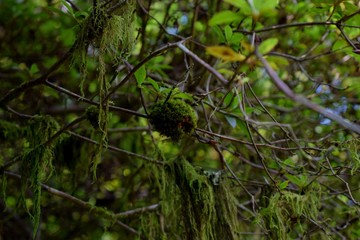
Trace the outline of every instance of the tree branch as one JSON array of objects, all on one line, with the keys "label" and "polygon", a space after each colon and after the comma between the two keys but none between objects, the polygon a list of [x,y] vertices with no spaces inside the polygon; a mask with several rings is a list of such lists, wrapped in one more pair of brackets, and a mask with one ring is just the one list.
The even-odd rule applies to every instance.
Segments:
[{"label": "tree branch", "polygon": [[181,43],[177,43],[178,48],[179,48],[186,54],[196,61],[204,67],[210,72],[218,79],[224,84],[228,84],[228,80],[224,77],[215,69],[206,62],[199,57],[194,53],[187,48],[180,42]]},{"label": "tree branch", "polygon": [[280,78],[277,74],[263,57],[256,49],[255,53],[260,60],[263,64],[266,71],[272,80],[279,89],[288,97],[292,100],[309,108],[336,122],[343,127],[352,131],[360,135],[360,126],[345,119],[330,110],[323,107],[317,104],[312,102],[303,96],[295,94]]}]

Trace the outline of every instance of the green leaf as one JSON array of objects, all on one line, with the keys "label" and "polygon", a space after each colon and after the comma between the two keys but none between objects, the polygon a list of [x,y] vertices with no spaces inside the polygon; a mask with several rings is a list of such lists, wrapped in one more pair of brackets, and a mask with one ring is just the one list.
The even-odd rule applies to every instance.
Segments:
[{"label": "green leaf", "polygon": [[141,86],[144,81],[146,77],[146,70],[144,65],[143,65],[134,73],[136,74],[134,74],[137,81],[138,86]]},{"label": "green leaf", "polygon": [[258,11],[260,12],[260,15],[267,16],[271,16],[276,15],[276,8],[278,4],[278,0],[265,0],[267,1],[261,0],[253,0],[255,9],[253,9],[253,12],[257,10]]},{"label": "green leaf", "polygon": [[225,115],[225,117],[228,123],[229,123],[232,128],[235,128],[237,126],[237,122],[235,118],[227,115]]},{"label": "green leaf", "polygon": [[278,39],[276,38],[269,38],[271,39],[267,39],[260,44],[259,48],[259,52],[264,55],[265,54],[266,54],[272,50],[277,44],[278,43]]},{"label": "green leaf", "polygon": [[285,159],[283,163],[288,166],[293,167],[295,167],[295,163],[293,159],[291,158],[287,158],[286,161]]},{"label": "green leaf", "polygon": [[225,10],[217,13],[210,19],[209,24],[211,26],[213,26],[223,24],[229,24],[235,21],[240,21],[242,18],[239,14],[235,13],[234,12],[229,10]]},{"label": "green leaf", "polygon": [[39,70],[37,64],[32,64],[29,70],[30,74],[32,75],[39,72]]},{"label": "green leaf", "polygon": [[261,11],[267,10],[271,10],[276,8],[278,4],[278,0],[265,0],[267,1],[261,0],[254,0],[254,3],[255,7]]},{"label": "green leaf", "polygon": [[147,78],[147,82],[149,82],[158,93],[160,90],[158,83],[154,80],[150,78]]},{"label": "green leaf", "polygon": [[237,124],[238,128],[242,134],[246,135],[249,139],[250,137],[246,123],[243,121],[237,121]]},{"label": "green leaf", "polygon": [[231,27],[228,25],[224,28],[225,37],[227,42],[230,42],[231,39],[233,34]]},{"label": "green leaf", "polygon": [[281,189],[285,189],[288,185],[289,184],[289,180],[285,180],[287,181],[284,181],[279,184],[279,188]]},{"label": "green leaf", "polygon": [[225,43],[225,37],[222,31],[219,26],[213,26],[211,29],[211,31],[215,34],[217,39],[218,39],[219,43]]},{"label": "green leaf", "polygon": [[62,3],[71,15],[75,14],[74,13],[72,8],[70,4],[65,0],[61,0]]},{"label": "green leaf", "polygon": [[296,176],[288,174],[285,174],[286,178],[292,182],[294,184],[301,188],[305,187],[307,184],[308,179],[307,176],[303,175]]},{"label": "green leaf", "polygon": [[241,44],[241,40],[245,39],[244,38],[244,35],[239,33],[233,33],[230,41],[230,45],[233,49],[237,51],[238,50],[239,50]]},{"label": "green leaf", "polygon": [[238,107],[237,99],[234,95],[234,94],[230,92],[225,96],[224,101],[225,107],[231,110],[232,110]]}]

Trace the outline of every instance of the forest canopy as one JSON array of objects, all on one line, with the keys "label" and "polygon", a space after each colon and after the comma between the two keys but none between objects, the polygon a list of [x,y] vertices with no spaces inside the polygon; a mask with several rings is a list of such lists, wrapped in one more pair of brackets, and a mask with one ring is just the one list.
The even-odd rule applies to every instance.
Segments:
[{"label": "forest canopy", "polygon": [[0,160],[1,198],[0,238],[7,239],[313,239],[360,239],[360,67],[360,2],[353,0],[344,1],[292,0],[156,1],[136,0],[0,0]]}]

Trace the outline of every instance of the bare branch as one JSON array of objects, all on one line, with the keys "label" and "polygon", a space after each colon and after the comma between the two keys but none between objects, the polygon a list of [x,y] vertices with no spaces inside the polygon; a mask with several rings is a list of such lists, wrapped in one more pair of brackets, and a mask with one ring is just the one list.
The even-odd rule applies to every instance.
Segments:
[{"label": "bare branch", "polygon": [[178,48],[180,48],[184,53],[188,55],[203,66],[210,72],[218,79],[224,84],[228,84],[228,80],[223,77],[220,73],[206,62],[199,57],[194,53],[187,48],[181,43],[177,43]]},{"label": "bare branch", "polygon": [[[164,162],[158,160],[142,155],[127,151],[127,150],[120,149],[113,146],[105,146],[104,144],[104,147],[112,151],[117,152],[123,153],[129,156],[136,157],[147,161],[161,165],[164,165]],[[78,138],[94,144],[96,145],[100,145],[99,144],[98,142],[86,137],[70,131],[67,131],[69,134]]]},{"label": "bare branch", "polygon": [[360,126],[345,119],[330,110],[323,107],[317,104],[312,102],[303,96],[295,94],[280,78],[260,53],[256,49],[256,54],[264,66],[266,71],[277,87],[288,97],[292,100],[309,108],[336,122],[343,127],[352,131],[360,135]]}]

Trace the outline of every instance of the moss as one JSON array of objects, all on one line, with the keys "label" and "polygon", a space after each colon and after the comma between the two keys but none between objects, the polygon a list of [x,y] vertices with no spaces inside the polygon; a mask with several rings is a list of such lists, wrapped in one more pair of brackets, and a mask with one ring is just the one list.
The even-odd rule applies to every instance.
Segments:
[{"label": "moss", "polygon": [[108,97],[110,85],[107,79],[107,64],[117,65],[121,61],[127,58],[135,45],[135,22],[134,18],[135,0],[125,1],[116,11],[109,11],[108,4],[98,4],[95,8],[91,9],[91,13],[84,21],[80,23],[75,52],[73,62],[79,62],[82,79],[80,86],[81,91],[83,96],[83,84],[86,79],[88,52],[88,48],[90,45],[97,50],[94,58],[97,68],[97,77],[99,93],[99,109],[93,107],[89,108],[86,113],[87,118],[95,129],[100,131],[101,135],[99,140],[99,144],[92,160],[92,165],[91,169],[96,179],[96,167],[100,163],[103,146],[107,146],[107,135],[109,99]]},{"label": "moss", "polygon": [[54,158],[53,150],[60,138],[52,139],[52,138],[60,129],[59,125],[55,119],[49,116],[34,116],[29,122],[29,126],[25,131],[29,144],[29,148],[26,149],[22,157],[21,173],[22,177],[21,188],[21,200],[26,208],[25,197],[25,192],[29,187],[33,193],[33,198],[34,204],[32,210],[27,210],[30,216],[34,225],[34,233],[33,238],[35,238],[39,224],[41,207],[40,209],[41,195],[41,182],[48,179],[51,175],[53,171],[53,167],[52,162]]},{"label": "moss", "polygon": [[191,106],[181,100],[177,99],[171,99],[167,101],[161,101],[155,104],[150,110],[149,119],[155,130],[159,132],[163,135],[169,137],[174,141],[178,141],[184,134],[191,134],[196,126],[196,122],[197,120],[195,111],[193,110]]},{"label": "moss", "polygon": [[97,49],[97,53],[95,56],[95,61],[97,61],[99,75],[98,76],[100,87],[100,93],[106,85],[104,80],[106,66],[105,59],[110,60],[112,65],[114,65],[125,59],[129,56],[135,45],[135,23],[135,0],[129,0],[117,9],[117,12],[109,12],[106,5],[100,4],[89,10],[91,11],[87,18],[80,22],[78,28],[79,28],[75,45],[75,50],[72,61],[74,63],[78,63],[80,68],[80,72],[82,76],[82,81],[80,85],[81,91],[83,94],[83,84],[86,79],[88,63],[88,49],[90,45],[95,49]]},{"label": "moss", "polygon": [[303,221],[306,221],[306,218],[317,219],[320,205],[320,190],[317,186],[310,188],[310,189],[302,195],[288,191],[278,192],[274,192],[267,201],[268,205],[260,210],[260,214],[257,215],[256,222],[261,223],[269,232],[270,237],[274,239],[288,239],[292,237],[290,235],[294,229],[298,229],[298,231],[305,232]]},{"label": "moss", "polygon": [[[184,159],[178,159],[168,162],[161,171],[157,170],[152,171],[157,177],[161,192],[161,208],[163,221],[159,223],[161,220],[152,215],[148,217],[147,225],[143,225],[143,231],[146,236],[150,238],[149,232],[151,232],[151,239],[177,239],[180,235],[182,239],[222,239],[229,240],[238,239],[235,234],[238,230],[236,200],[226,178],[223,178],[221,173],[217,173],[207,174],[203,171],[193,167],[189,162]],[[214,174],[219,177],[214,182]],[[146,218],[142,220],[146,223]]]}]

